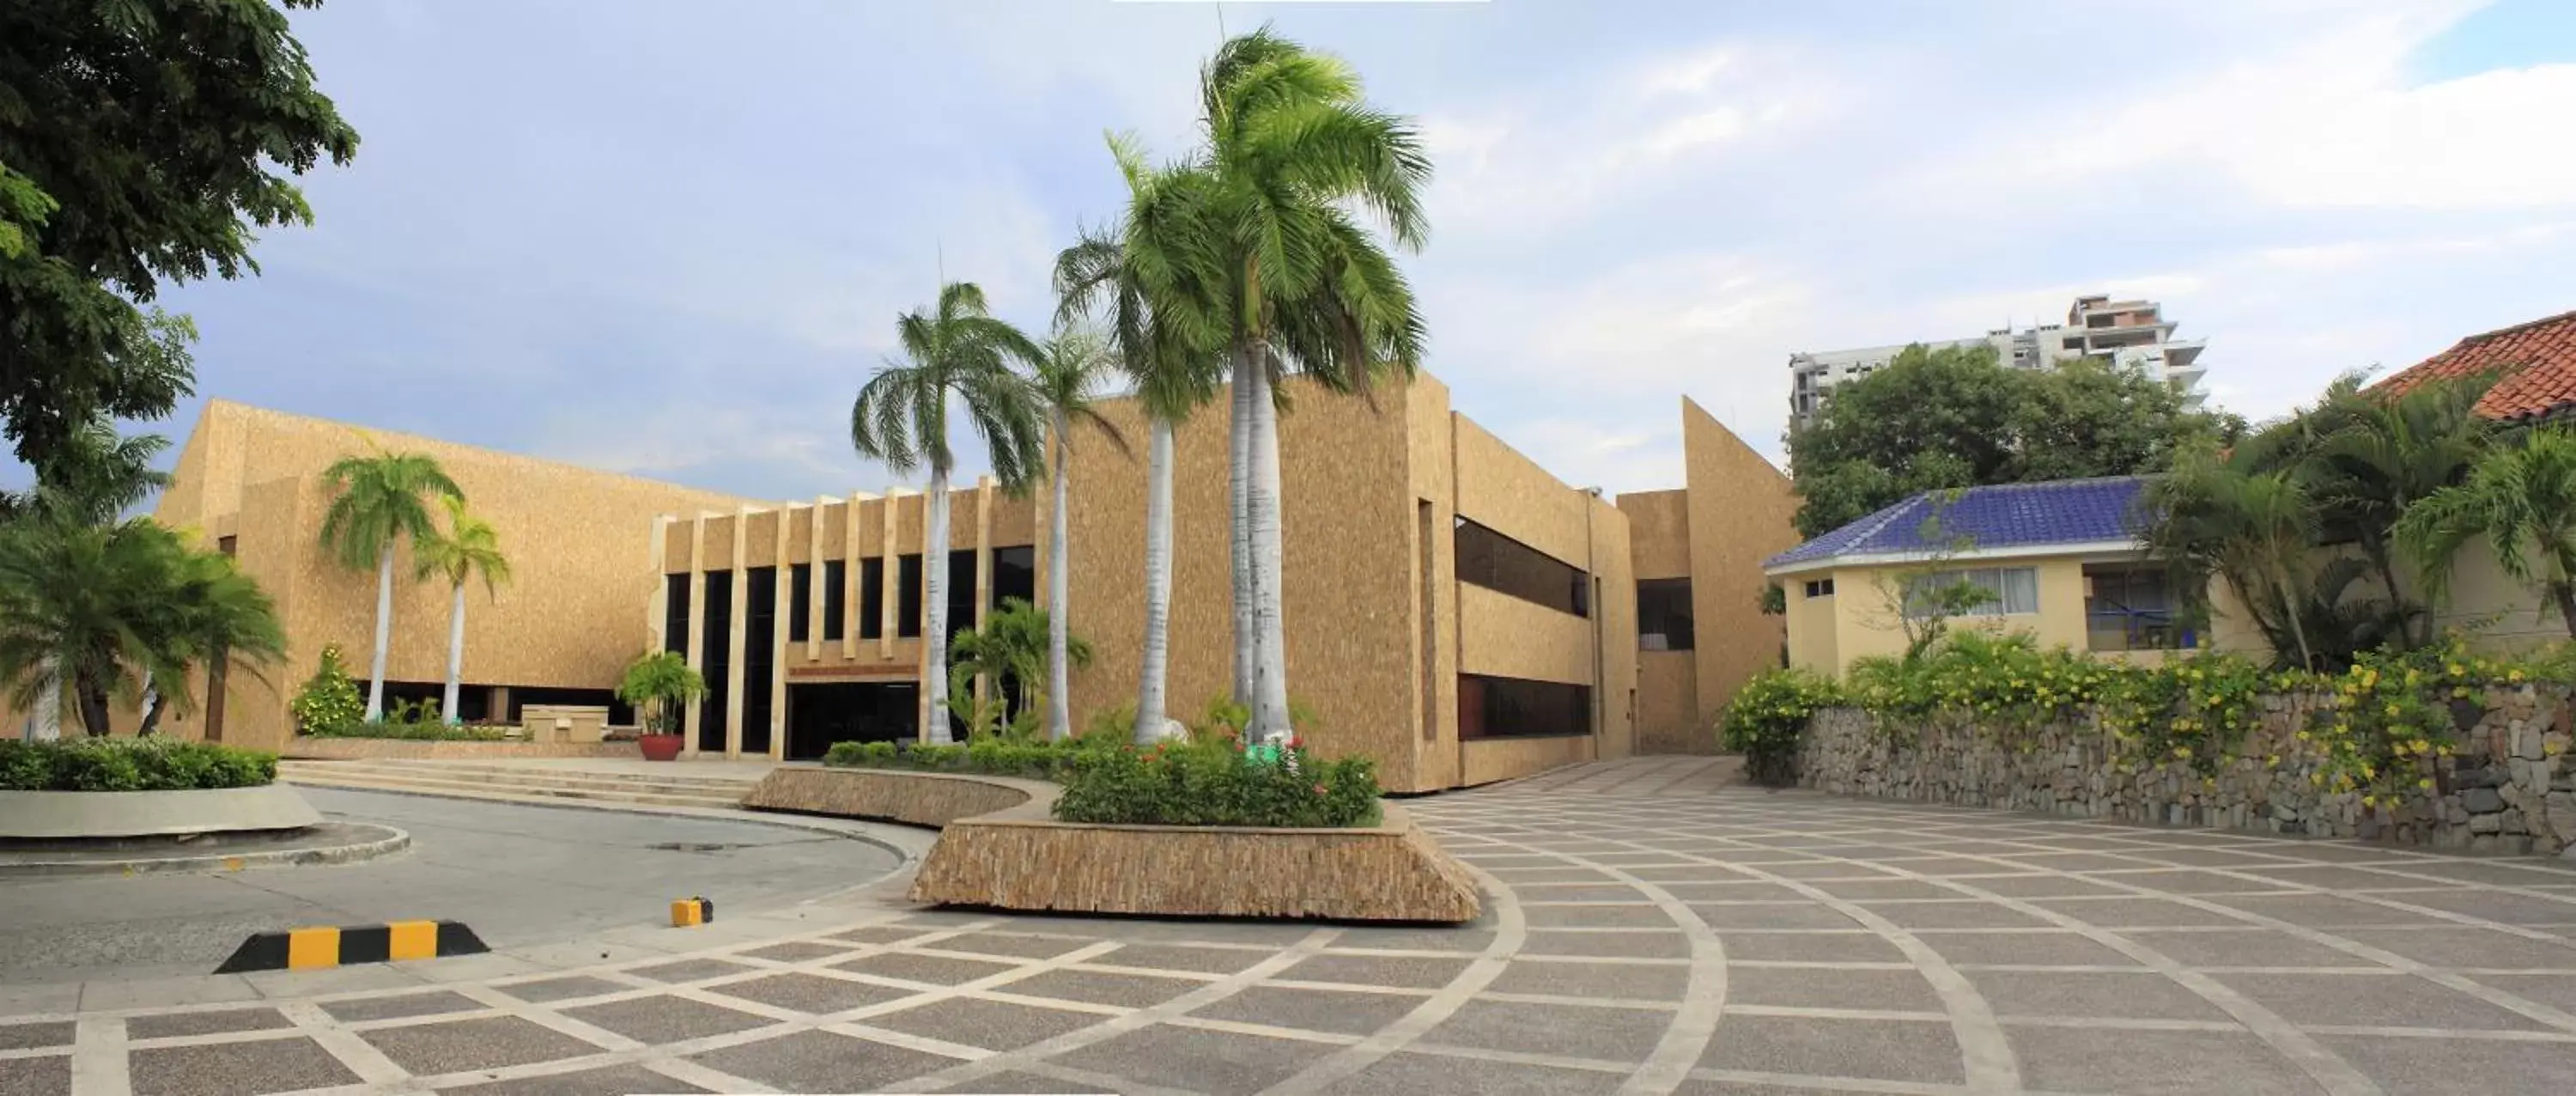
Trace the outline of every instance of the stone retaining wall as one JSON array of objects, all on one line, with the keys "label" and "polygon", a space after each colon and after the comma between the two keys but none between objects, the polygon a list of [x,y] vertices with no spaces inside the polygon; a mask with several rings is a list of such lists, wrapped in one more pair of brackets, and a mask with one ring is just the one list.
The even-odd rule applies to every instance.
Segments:
[{"label": "stone retaining wall", "polygon": [[553,743],[498,741],[380,739],[297,736],[279,749],[282,758],[302,760],[367,760],[390,759],[467,760],[523,758],[641,758],[640,748],[633,742]]},{"label": "stone retaining wall", "polygon": [[2311,782],[2324,751],[2296,734],[2323,714],[2323,698],[2304,694],[2268,697],[2262,720],[2235,759],[2208,778],[2181,761],[2120,773],[2105,735],[2090,722],[2000,733],[1946,716],[1891,736],[1870,713],[1846,707],[1819,712],[1811,719],[1799,761],[1799,783],[1826,792],[2148,823],[2330,837],[2359,837],[2481,853],[2555,853],[2576,844],[2576,763],[2569,760],[2571,709],[2568,691],[2553,686],[2492,686],[2483,698],[2455,702],[2457,755],[2430,762],[2435,787],[2392,808],[2364,809],[2358,793],[2328,793]]}]

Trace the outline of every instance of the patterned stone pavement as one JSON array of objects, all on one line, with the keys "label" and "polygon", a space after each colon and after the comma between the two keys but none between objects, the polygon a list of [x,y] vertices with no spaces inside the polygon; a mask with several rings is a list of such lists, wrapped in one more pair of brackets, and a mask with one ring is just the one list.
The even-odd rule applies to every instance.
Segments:
[{"label": "patterned stone pavement", "polygon": [[269,1092],[537,1094],[668,1092],[1575,1093],[2078,1092],[2542,1094],[2576,1091],[2576,870],[2553,861],[2453,859],[2347,844],[2156,830],[1743,788],[1705,758],[1609,762],[1411,806],[1489,886],[1487,919],[1460,930],[994,916],[908,909],[884,891],[821,922],[665,953],[566,954],[550,968],[476,969],[468,959],[419,965],[437,985],[325,992],[331,982],[271,981],[263,998],[175,1007],[134,994],[67,1005],[25,997],[0,1024],[0,1093],[102,1096]]}]

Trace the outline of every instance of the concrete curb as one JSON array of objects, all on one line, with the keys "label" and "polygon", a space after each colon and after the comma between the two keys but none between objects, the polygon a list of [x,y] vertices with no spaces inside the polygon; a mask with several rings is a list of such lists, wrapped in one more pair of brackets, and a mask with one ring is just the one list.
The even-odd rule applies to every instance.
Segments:
[{"label": "concrete curb", "polygon": [[93,876],[128,876],[174,872],[222,871],[227,872],[270,867],[344,864],[371,860],[407,849],[412,841],[408,832],[391,827],[371,826],[386,832],[386,837],[329,847],[190,856],[152,857],[97,861],[41,861],[0,865],[0,879]]},{"label": "concrete curb", "polygon": [[[560,810],[577,810],[656,815],[738,822],[838,836],[874,846],[898,857],[906,867],[920,862],[927,849],[913,849],[867,832],[800,818],[796,815],[737,808],[695,808],[559,799],[532,800],[506,797],[451,794],[429,790],[337,786],[314,784],[305,786],[317,789],[358,793],[444,799]],[[836,816],[818,816],[842,823],[870,821]]]}]

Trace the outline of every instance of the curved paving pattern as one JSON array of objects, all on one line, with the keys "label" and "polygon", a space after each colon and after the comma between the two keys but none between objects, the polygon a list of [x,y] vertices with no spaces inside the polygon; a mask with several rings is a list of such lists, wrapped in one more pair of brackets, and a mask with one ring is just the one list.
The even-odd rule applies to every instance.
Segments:
[{"label": "curved paving pattern", "polygon": [[2553,862],[2455,859],[2346,844],[2148,829],[1741,788],[1709,759],[1653,758],[1580,767],[1505,787],[1414,802],[1411,809],[1484,878],[1492,899],[1485,921],[1463,929],[1226,925],[917,912],[888,901],[829,922],[691,952],[498,974],[443,962],[417,968],[449,985],[168,1009],[110,1007],[0,1019],[0,1091],[108,1096],[288,1091],[528,1094],[703,1091],[1265,1093],[1768,1093],[1827,1092],[2561,1093],[2576,1075],[2576,870]]}]

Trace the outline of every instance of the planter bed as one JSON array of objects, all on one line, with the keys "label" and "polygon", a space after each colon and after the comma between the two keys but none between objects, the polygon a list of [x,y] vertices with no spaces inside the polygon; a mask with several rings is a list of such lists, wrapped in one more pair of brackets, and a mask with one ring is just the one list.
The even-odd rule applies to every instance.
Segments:
[{"label": "planter bed", "polygon": [[989,776],[867,769],[789,768],[772,771],[745,799],[746,807],[887,820],[942,829],[910,889],[914,901],[1023,911],[1453,923],[1475,919],[1482,905],[1472,878],[1394,803],[1382,803],[1383,819],[1377,826],[1321,829],[1076,824],[1055,820],[1048,813],[1060,789],[1051,783]]},{"label": "planter bed", "polygon": [[457,760],[496,758],[639,758],[642,752],[634,742],[554,743],[495,741],[383,739],[355,737],[298,737],[289,740],[279,751],[282,758],[301,760],[349,760],[406,759]]},{"label": "planter bed", "polygon": [[318,825],[323,819],[290,785],[272,784],[257,787],[155,791],[0,791],[0,840],[161,836],[294,829]]}]

